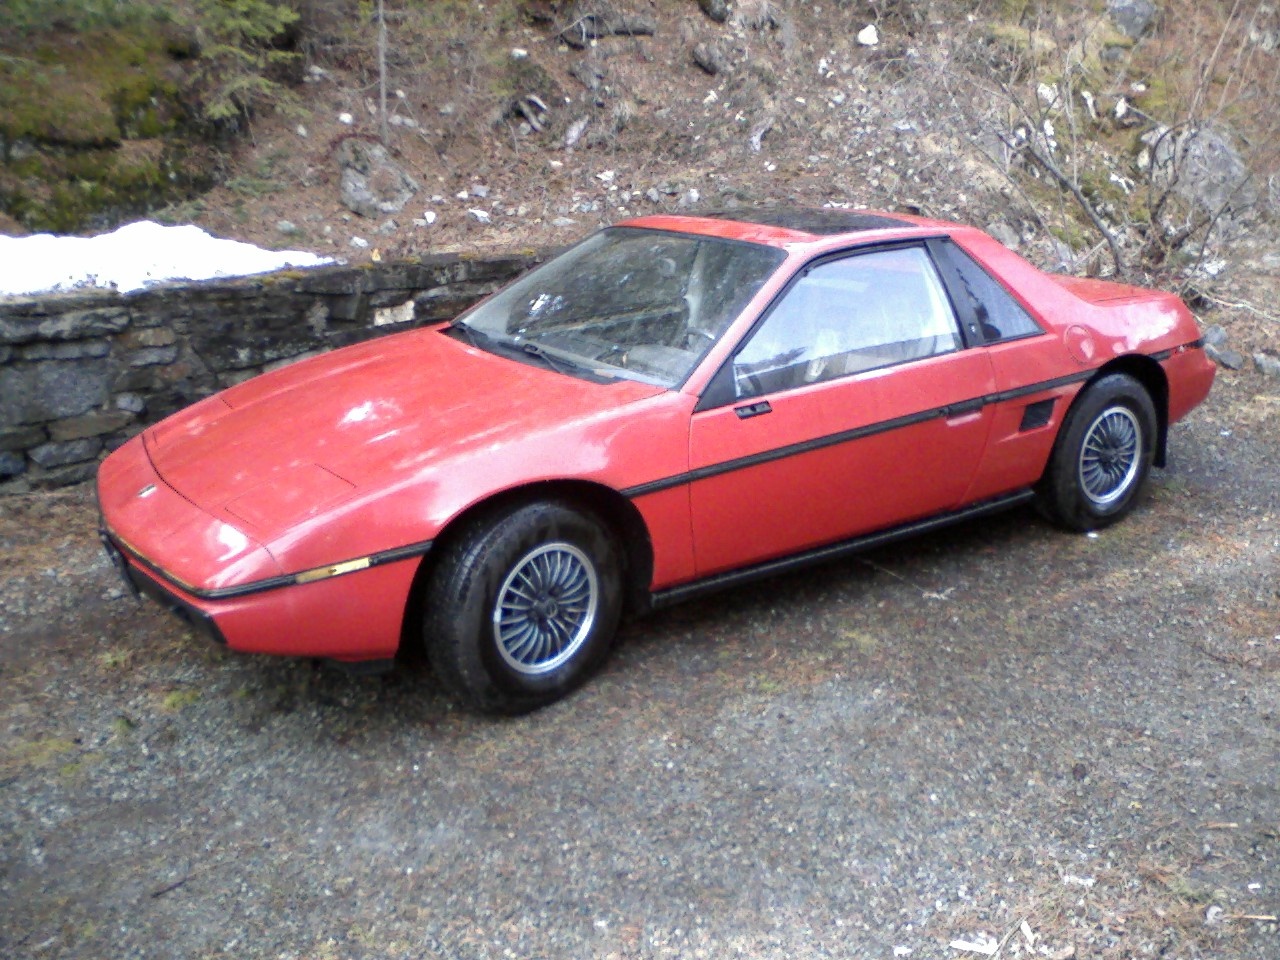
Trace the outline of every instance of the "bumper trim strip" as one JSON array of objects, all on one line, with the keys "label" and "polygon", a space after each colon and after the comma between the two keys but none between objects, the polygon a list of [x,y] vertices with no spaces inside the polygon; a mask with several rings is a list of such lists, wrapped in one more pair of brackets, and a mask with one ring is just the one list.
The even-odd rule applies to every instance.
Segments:
[{"label": "bumper trim strip", "polygon": [[185,582],[157,565],[113,532],[103,523],[100,528],[101,537],[134,562],[158,578],[189,595],[202,600],[227,600],[297,585],[311,583],[390,563],[425,555],[432,548],[433,540],[422,541],[361,557],[313,568],[296,573],[277,576],[228,587],[209,589],[199,588]]}]

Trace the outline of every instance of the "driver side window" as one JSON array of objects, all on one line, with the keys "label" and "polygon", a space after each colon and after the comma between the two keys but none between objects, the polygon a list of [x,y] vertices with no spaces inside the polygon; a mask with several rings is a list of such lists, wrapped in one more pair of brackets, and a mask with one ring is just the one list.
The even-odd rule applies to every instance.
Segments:
[{"label": "driver side window", "polygon": [[959,350],[961,343],[955,317],[934,265],[923,247],[907,247],[855,255],[816,265],[792,285],[733,360],[736,395],[743,399]]}]

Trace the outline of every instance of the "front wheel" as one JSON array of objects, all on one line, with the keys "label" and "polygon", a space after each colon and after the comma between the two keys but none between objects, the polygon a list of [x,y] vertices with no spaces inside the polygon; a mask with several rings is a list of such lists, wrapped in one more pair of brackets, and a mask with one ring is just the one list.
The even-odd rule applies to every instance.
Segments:
[{"label": "front wheel", "polygon": [[1147,390],[1135,379],[1124,374],[1110,374],[1089,385],[1068,411],[1038,490],[1040,508],[1051,521],[1069,530],[1088,531],[1114,523],[1132,510],[1146,483],[1154,453],[1157,425],[1156,411]]},{"label": "front wheel", "polygon": [[424,631],[429,658],[440,681],[466,705],[484,712],[521,713],[557,700],[584,681],[608,653],[620,617],[622,591],[618,549],[611,534],[596,519],[560,502],[535,502],[493,515],[465,530],[445,551],[428,585]]}]

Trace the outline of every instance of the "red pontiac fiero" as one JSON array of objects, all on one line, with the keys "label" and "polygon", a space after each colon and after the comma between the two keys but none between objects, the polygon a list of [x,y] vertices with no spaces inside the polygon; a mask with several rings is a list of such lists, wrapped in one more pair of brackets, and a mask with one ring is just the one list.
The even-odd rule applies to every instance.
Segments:
[{"label": "red pontiac fiero", "polygon": [[596,233],[456,319],[312,358],[226,390],[146,430],[104,461],[97,479],[104,541],[131,583],[166,602],[233,650],[356,661],[389,661],[404,644],[424,644],[439,680],[474,709],[515,713],[549,703],[579,684],[606,656],[621,616],[1035,499],[1048,519],[1072,531],[1103,527],[1131,510],[1153,465],[1164,465],[1169,427],[1205,398],[1215,375],[1192,315],[1175,296],[1108,282],[1047,275],[976,229],[910,216],[827,210],[758,210],[729,216],[639,218]]}]

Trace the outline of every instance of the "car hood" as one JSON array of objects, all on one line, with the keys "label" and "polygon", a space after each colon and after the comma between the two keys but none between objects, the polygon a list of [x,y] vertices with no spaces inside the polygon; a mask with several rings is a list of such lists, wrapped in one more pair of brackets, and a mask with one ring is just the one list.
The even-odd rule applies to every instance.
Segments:
[{"label": "car hood", "polygon": [[629,381],[590,382],[476,349],[450,338],[435,326],[343,349],[266,374],[205,400],[155,426],[143,436],[150,459],[161,478],[185,498],[214,513],[225,514],[269,536],[362,490],[395,484],[446,458],[476,454],[664,392],[661,387]]}]

